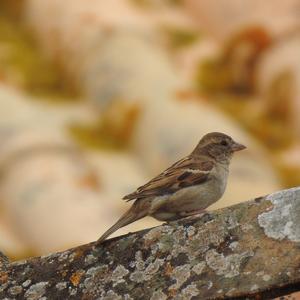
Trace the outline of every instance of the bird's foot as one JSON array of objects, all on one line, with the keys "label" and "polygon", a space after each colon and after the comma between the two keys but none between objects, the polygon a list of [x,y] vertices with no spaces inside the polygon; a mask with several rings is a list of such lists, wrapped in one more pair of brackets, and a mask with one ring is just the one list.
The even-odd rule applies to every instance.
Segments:
[{"label": "bird's foot", "polygon": [[203,210],[198,210],[190,211],[180,212],[176,217],[176,219],[173,219],[166,222],[170,225],[171,225],[178,222],[178,220],[183,220],[183,219],[187,220],[191,220],[200,218],[204,216],[207,212],[208,211],[201,209]]},{"label": "bird's foot", "polygon": [[201,210],[185,211],[180,213],[180,216],[184,217],[193,216],[197,215],[204,214],[208,211],[202,209]]},{"label": "bird's foot", "polygon": [[201,209],[203,210],[196,210],[192,211],[184,212],[181,213],[182,218],[184,218],[186,220],[190,220],[199,219],[203,217],[207,212],[208,211]]},{"label": "bird's foot", "polygon": [[207,211],[202,209],[201,210],[197,210],[189,211],[182,212],[181,211],[180,216],[184,218],[189,217],[193,217],[193,218],[201,216],[207,213]]}]

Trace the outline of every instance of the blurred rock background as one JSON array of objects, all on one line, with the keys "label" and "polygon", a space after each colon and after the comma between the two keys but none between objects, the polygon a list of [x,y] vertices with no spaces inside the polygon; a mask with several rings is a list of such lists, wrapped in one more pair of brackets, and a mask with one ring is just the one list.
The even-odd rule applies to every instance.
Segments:
[{"label": "blurred rock background", "polygon": [[[300,110],[300,1],[219,0],[215,1],[173,0],[65,0],[0,0],[0,249],[13,259],[47,253],[95,240],[129,206],[120,198],[151,178],[177,159],[190,152],[202,135],[210,131],[223,131],[248,146],[248,150],[234,157],[228,188],[224,196],[212,209],[223,207],[300,183],[300,122],[298,118]],[[150,218],[135,223],[119,231],[117,235],[159,224]]]}]

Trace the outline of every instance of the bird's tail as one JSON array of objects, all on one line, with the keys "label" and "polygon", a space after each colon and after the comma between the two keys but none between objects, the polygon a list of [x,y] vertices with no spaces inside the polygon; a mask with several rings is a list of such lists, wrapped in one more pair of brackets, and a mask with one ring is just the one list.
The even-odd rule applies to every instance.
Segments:
[{"label": "bird's tail", "polygon": [[97,244],[103,242],[106,238],[119,229],[142,218],[146,216],[148,210],[144,209],[142,209],[136,205],[137,203],[136,201],[131,208],[111,227],[97,240]]}]

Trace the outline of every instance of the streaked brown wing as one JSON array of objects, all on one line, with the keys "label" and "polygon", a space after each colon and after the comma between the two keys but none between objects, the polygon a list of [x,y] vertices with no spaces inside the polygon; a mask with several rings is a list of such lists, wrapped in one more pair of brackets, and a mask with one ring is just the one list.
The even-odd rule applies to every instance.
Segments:
[{"label": "streaked brown wing", "polygon": [[134,192],[130,194],[125,196],[123,199],[128,201],[136,199],[139,199],[156,196],[161,196],[173,193],[182,188],[200,184],[208,180],[210,172],[214,165],[212,161],[205,161],[202,159],[194,160],[196,159],[189,156],[177,162],[160,174],[144,185],[140,187]]}]

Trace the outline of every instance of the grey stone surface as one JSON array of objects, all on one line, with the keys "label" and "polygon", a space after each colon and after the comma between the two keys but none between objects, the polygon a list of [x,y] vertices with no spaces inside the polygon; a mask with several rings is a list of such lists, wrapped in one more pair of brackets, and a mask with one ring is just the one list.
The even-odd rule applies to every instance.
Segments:
[{"label": "grey stone surface", "polygon": [[[258,218],[259,225],[264,228],[265,233],[268,237],[281,240],[285,239],[295,242],[300,242],[300,229],[299,225],[300,207],[300,190],[297,188],[293,188],[295,189],[284,190],[268,196],[266,199],[272,202],[273,206],[272,210],[268,212],[262,213]],[[284,199],[289,199],[289,203],[287,204]]]},{"label": "grey stone surface", "polygon": [[300,289],[300,249],[299,239],[300,217],[300,187],[276,193],[207,214],[199,218],[188,218],[150,229],[108,240],[99,245],[92,243],[65,251],[10,264],[0,272],[0,299],[8,298],[23,299],[178,299],[271,299]]}]

